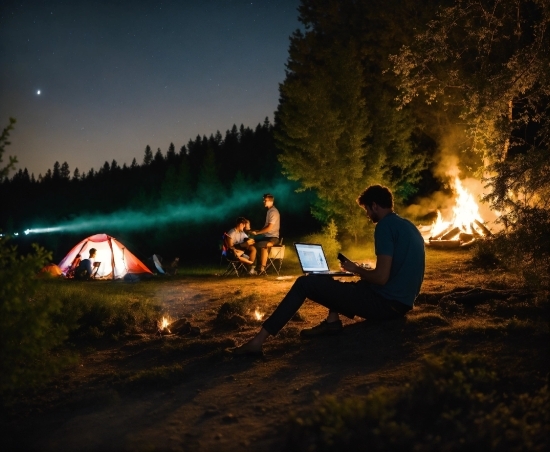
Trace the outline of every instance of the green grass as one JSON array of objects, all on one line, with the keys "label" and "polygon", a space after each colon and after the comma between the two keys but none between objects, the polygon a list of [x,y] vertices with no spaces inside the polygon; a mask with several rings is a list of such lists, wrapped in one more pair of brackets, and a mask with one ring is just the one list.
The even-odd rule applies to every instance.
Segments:
[{"label": "green grass", "polygon": [[43,283],[36,297],[48,297],[60,300],[63,306],[60,321],[70,325],[71,339],[96,339],[105,337],[115,339],[128,334],[133,334],[145,331],[153,331],[161,308],[155,298],[155,284],[129,284],[113,281],[80,282],[61,280],[50,280]]}]

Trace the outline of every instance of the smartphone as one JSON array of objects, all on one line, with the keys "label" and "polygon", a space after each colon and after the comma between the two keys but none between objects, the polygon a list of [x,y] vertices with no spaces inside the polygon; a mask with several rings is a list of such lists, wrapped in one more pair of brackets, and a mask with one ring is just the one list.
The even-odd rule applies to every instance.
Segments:
[{"label": "smartphone", "polygon": [[349,259],[342,254],[343,253],[338,253],[338,256],[337,257],[339,261],[343,263],[343,262],[350,261],[350,259]]}]

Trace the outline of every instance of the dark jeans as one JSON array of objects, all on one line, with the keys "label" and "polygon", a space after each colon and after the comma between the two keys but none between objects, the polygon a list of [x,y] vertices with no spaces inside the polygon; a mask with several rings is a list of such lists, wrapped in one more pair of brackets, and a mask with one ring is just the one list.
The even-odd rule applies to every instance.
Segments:
[{"label": "dark jeans", "polygon": [[344,282],[336,280],[329,276],[318,275],[300,276],[273,313],[262,325],[272,335],[276,335],[280,330],[295,314],[307,298],[326,307],[330,310],[351,318],[357,316],[371,320],[389,320],[403,316],[413,308],[397,301],[385,299],[373,291],[370,284],[364,281]]}]

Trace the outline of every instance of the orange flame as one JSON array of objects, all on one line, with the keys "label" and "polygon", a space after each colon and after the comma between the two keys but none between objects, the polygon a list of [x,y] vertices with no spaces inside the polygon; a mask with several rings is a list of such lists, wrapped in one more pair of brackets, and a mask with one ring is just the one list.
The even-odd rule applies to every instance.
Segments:
[{"label": "orange flame", "polygon": [[453,228],[458,227],[461,232],[472,233],[471,224],[476,221],[484,222],[479,213],[479,207],[473,196],[462,184],[459,178],[455,176],[453,189],[456,194],[455,204],[453,207],[453,215],[451,221],[444,221],[439,210],[437,212],[437,220],[432,224],[431,235],[434,236],[449,228]]},{"label": "orange flame", "polygon": [[169,317],[164,317],[163,315],[162,319],[157,322],[158,328],[161,331],[168,328],[168,327],[171,322]]},{"label": "orange flame", "polygon": [[254,316],[257,321],[262,320],[264,313],[261,313],[258,306],[255,310],[254,312]]}]

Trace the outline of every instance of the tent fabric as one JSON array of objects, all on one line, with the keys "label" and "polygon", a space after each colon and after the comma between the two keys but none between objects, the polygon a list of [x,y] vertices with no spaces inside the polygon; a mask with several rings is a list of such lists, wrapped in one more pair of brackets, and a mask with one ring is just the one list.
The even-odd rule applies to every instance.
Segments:
[{"label": "tent fabric", "polygon": [[89,259],[89,250],[94,247],[97,251],[94,261],[102,263],[101,264],[95,277],[116,279],[123,278],[127,274],[153,274],[150,270],[120,242],[116,239],[106,234],[95,234],[83,240],[76,245],[71,250],[59,264],[61,271],[66,274],[77,255],[80,254],[82,259]]},{"label": "tent fabric", "polygon": [[39,275],[37,275],[41,277],[44,276],[48,276],[55,277],[62,276],[62,272],[59,266],[55,264],[51,263],[45,266],[41,269]]}]

